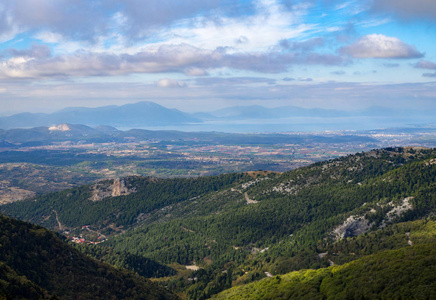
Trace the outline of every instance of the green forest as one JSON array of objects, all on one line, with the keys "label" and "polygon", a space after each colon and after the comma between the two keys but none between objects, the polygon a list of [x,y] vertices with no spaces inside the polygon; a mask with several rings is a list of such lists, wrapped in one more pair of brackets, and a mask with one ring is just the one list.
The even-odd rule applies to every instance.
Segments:
[{"label": "green forest", "polygon": [[[436,297],[436,221],[424,220],[397,224],[385,230],[356,238],[348,238],[333,246],[331,250],[336,252],[334,258],[340,265],[314,270],[302,270],[263,279],[257,282],[232,288],[211,298],[218,299],[293,299],[297,298],[306,299],[432,299]],[[359,251],[362,257],[344,264],[344,258],[351,253],[354,257]],[[413,242],[413,246],[408,245],[404,248],[406,230]],[[377,244],[380,240],[383,244]]]},{"label": "green forest", "polygon": [[122,269],[118,269],[88,257],[84,255],[63,241],[53,233],[39,226],[16,220],[0,215],[0,299],[134,299],[144,299],[144,294],[149,299],[176,299],[177,297],[169,292],[134,273]]},{"label": "green forest", "polygon": [[[1,212],[17,218],[42,225],[53,230],[95,241],[97,236],[105,236],[105,241],[95,245],[80,245],[75,248],[87,255],[120,268],[125,268],[149,278],[183,298],[190,299],[206,299],[213,296],[238,299],[242,294],[252,295],[253,299],[270,299],[309,296],[316,299],[330,298],[337,294],[339,298],[371,298],[375,295],[385,298],[408,297],[407,291],[418,298],[433,298],[436,287],[428,283],[433,279],[435,258],[436,166],[436,149],[395,147],[375,150],[317,163],[284,173],[260,172],[233,173],[210,177],[161,179],[149,177],[128,177],[123,179],[131,194],[114,197],[109,196],[98,201],[90,201],[94,188],[90,185],[40,196],[33,199],[0,206]],[[185,269],[189,265],[195,265],[200,269],[192,271]],[[359,282],[375,283],[359,287]],[[417,272],[423,276],[415,278],[410,277]],[[110,187],[114,181],[101,182]],[[389,283],[390,278],[403,278]],[[374,270],[380,275],[370,277]],[[403,281],[411,281],[410,285],[405,285]],[[379,286],[385,276],[387,281]]]}]

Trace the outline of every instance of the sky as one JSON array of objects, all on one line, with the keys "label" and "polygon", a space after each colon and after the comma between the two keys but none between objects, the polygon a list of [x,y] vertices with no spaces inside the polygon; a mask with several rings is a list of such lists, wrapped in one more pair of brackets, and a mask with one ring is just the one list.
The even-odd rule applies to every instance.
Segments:
[{"label": "sky", "polygon": [[141,101],[152,101],[170,108],[176,108],[187,112],[210,111],[230,106],[260,105],[271,107],[291,105],[308,108],[324,108],[350,110],[361,110],[375,106],[425,110],[436,108],[436,1],[432,0],[318,0],[158,0],[0,0],[0,116],[23,112],[52,112],[65,107],[119,105]]}]

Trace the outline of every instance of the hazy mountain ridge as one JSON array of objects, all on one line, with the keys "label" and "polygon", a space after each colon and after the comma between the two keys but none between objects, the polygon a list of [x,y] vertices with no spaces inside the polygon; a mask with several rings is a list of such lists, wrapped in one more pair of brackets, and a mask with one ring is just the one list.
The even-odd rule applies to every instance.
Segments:
[{"label": "hazy mountain ridge", "polygon": [[202,122],[201,120],[175,109],[168,109],[162,106],[152,102],[139,102],[134,104],[128,104],[120,106],[107,106],[95,108],[87,108],[81,107],[64,109],[54,113],[48,114],[42,114],[24,113],[0,118],[0,128],[6,129],[13,128],[21,128],[43,126],[51,126],[64,123],[94,125],[105,125],[131,127],[169,125],[173,125]]},{"label": "hazy mountain ridge", "polygon": [[[231,121],[243,124],[249,121],[274,121],[281,120],[281,122],[292,124],[292,119],[306,118],[310,119],[312,123],[321,120],[335,120],[344,126],[341,130],[345,130],[353,117],[366,118],[366,122],[374,122],[374,129],[381,126],[386,127],[386,119],[398,118],[403,121],[403,126],[410,124],[419,124],[432,122],[435,111],[419,110],[409,110],[381,107],[372,107],[362,110],[348,111],[317,108],[305,108],[293,106],[286,106],[271,108],[258,105],[244,106],[234,106],[210,112],[187,113],[176,109],[169,109],[153,102],[142,101],[136,103],[117,106],[113,105],[94,108],[80,107],[70,107],[50,114],[38,113],[22,113],[0,118],[0,128],[5,129],[50,126],[66,123],[75,124],[84,124],[90,126],[107,125],[125,128],[138,128],[150,126],[172,126],[177,125],[200,124],[210,122],[217,125]],[[329,129],[326,122],[326,130]]]}]

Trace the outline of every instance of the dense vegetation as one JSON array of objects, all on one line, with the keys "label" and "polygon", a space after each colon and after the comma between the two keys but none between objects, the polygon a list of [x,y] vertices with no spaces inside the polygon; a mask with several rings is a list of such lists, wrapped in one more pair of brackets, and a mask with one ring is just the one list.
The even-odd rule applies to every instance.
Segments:
[{"label": "dense vegetation", "polygon": [[44,297],[56,296],[62,299],[171,299],[175,297],[168,292],[137,275],[124,270],[114,268],[85,256],[59,239],[55,234],[41,227],[16,220],[0,215],[0,297],[4,296],[8,299],[37,299]]},{"label": "dense vegetation", "polygon": [[25,277],[18,274],[12,269],[5,264],[0,261],[0,299],[4,300],[15,299],[45,299],[49,298],[48,293],[30,281]]},{"label": "dense vegetation", "polygon": [[[167,283],[175,291],[186,290],[188,297],[200,299],[206,298],[236,282],[245,283],[265,277],[264,271],[280,274],[304,268],[317,268],[329,266],[329,261],[318,259],[318,253],[328,251],[334,239],[331,235],[332,230],[353,214],[367,218],[369,225],[376,229],[383,224],[422,218],[435,210],[436,191],[435,187],[436,169],[434,163],[430,164],[435,155],[434,150],[411,153],[403,149],[391,149],[356,155],[315,165],[279,175],[269,174],[268,179],[255,181],[245,189],[242,185],[187,203],[182,207],[172,207],[149,218],[137,229],[110,240],[106,246],[151,258],[164,263],[197,264],[205,268],[192,274],[198,280],[187,285],[178,280]],[[388,218],[389,211],[401,205],[403,200],[409,196],[414,210],[406,210],[397,217]],[[260,203],[246,205],[244,193],[250,198]]]},{"label": "dense vegetation", "polygon": [[140,275],[147,278],[156,277],[162,277],[175,275],[176,271],[172,268],[145,257],[125,252],[114,252],[111,248],[77,244],[75,247],[84,254],[107,263],[114,266],[131,270]]},{"label": "dense vegetation", "polygon": [[417,246],[413,248],[406,248],[379,253],[341,266],[336,266],[326,269],[297,271],[292,273],[262,280],[258,282],[226,291],[218,295],[216,299],[290,299],[294,298],[305,299],[398,299],[402,298],[429,299],[436,297],[436,290],[434,286],[436,279],[436,251],[434,245]]},{"label": "dense vegetation", "polygon": [[[228,189],[191,201],[186,201],[182,207],[167,207],[165,212],[157,212],[144,221],[144,225],[117,238],[111,243],[118,244],[117,248],[139,248],[133,252],[150,253],[156,250],[156,255],[166,262],[175,261],[182,263],[203,258],[205,254],[210,254],[216,249],[235,246],[266,247],[292,235],[292,240],[301,246],[313,245],[335,226],[345,220],[347,216],[354,214],[366,215],[377,225],[386,214],[388,209],[383,209],[375,203],[386,202],[386,208],[392,208],[394,203],[387,205],[389,201],[399,202],[406,197],[414,197],[412,201],[414,209],[401,216],[402,220],[417,218],[423,216],[433,209],[435,204],[429,196],[433,193],[435,186],[434,180],[436,172],[434,165],[427,166],[425,161],[415,161],[411,158],[407,164],[393,164],[393,160],[372,158],[362,154],[362,159],[367,159],[360,171],[342,175],[337,173],[347,169],[359,156],[354,156],[285,173],[266,180],[260,180],[245,189],[240,183],[236,188]],[[181,255],[181,251],[167,250],[168,245],[175,246],[178,242],[182,248],[191,247],[196,240],[201,241],[203,253],[195,258],[195,251],[186,251],[191,257]],[[244,200],[245,190],[250,198],[261,201],[253,205],[247,205]],[[292,181],[292,192],[276,191],[278,187],[285,186]],[[374,167],[376,161],[383,161],[382,165]],[[166,240],[174,241],[174,243],[158,242]],[[167,259],[166,252],[173,255]],[[140,242],[148,240],[148,245]],[[203,246],[208,243],[211,249]],[[369,212],[372,207],[376,212]]]},{"label": "dense vegetation", "polygon": [[[394,226],[387,231],[378,232],[369,237],[364,235],[356,239],[347,239],[335,246],[336,248],[348,251],[352,249],[356,251],[368,251],[365,247],[377,247],[378,251],[372,254],[342,265],[315,270],[302,270],[261,280],[261,281],[233,288],[221,293],[213,298],[220,299],[290,299],[294,298],[309,299],[432,299],[436,297],[436,221],[425,222],[409,222]],[[413,246],[402,247],[396,250],[384,250],[383,247],[373,242],[376,236],[381,239],[391,239],[390,233],[402,229],[412,230],[409,237],[414,241]],[[349,248],[343,246],[348,244]],[[396,245],[395,241],[392,246]]]},{"label": "dense vegetation", "polygon": [[[332,261],[337,264],[350,263],[351,278],[362,271],[354,260],[374,259],[377,263],[383,256],[380,251],[392,250],[387,255],[394,265],[414,254],[407,249],[403,257],[392,249],[400,250],[409,245],[406,234],[415,225],[410,221],[423,219],[436,213],[436,149],[390,148],[362,153],[320,163],[281,174],[264,172],[257,172],[190,179],[172,179],[158,180],[150,178],[132,177],[126,179],[127,186],[137,190],[130,195],[106,198],[98,202],[89,201],[93,188],[87,186],[40,197],[33,201],[20,202],[0,207],[3,212],[56,229],[58,225],[53,210],[58,214],[59,221],[70,230],[86,224],[111,238],[87,253],[116,265],[127,266],[132,258],[131,269],[149,276],[159,276],[144,264],[141,272],[141,257],[174,267],[194,264],[202,268],[189,274],[182,272],[159,281],[173,291],[191,299],[205,299],[235,285],[245,284],[266,277],[266,271],[275,275],[308,268],[319,269],[306,274],[312,283],[304,288],[319,290],[321,282],[335,272],[336,268],[326,269]],[[416,249],[418,258],[434,254],[425,243]],[[121,235],[113,236],[114,225],[118,231],[129,229]],[[159,264],[153,265],[158,270],[164,270]],[[117,252],[121,259],[114,259]],[[405,225],[395,224],[408,221]]]},{"label": "dense vegetation", "polygon": [[80,228],[84,225],[91,225],[96,228],[101,229],[112,230],[108,225],[123,226],[130,226],[135,224],[145,215],[155,210],[178,203],[215,191],[225,188],[234,183],[245,180],[249,176],[242,174],[228,174],[215,177],[204,177],[185,179],[161,179],[137,177],[130,177],[126,179],[126,186],[135,192],[127,196],[109,197],[103,201],[90,201],[94,186],[84,186],[73,189],[41,196],[31,200],[18,202],[8,205],[0,206],[2,211],[15,217],[37,223],[53,229],[57,224],[54,211],[56,212],[61,223],[68,228]]}]

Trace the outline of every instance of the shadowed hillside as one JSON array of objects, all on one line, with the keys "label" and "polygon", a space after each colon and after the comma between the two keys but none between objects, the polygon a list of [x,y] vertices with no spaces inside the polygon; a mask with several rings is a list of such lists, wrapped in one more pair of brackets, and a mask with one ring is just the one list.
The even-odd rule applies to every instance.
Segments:
[{"label": "shadowed hillside", "polygon": [[85,256],[59,239],[56,235],[41,227],[12,219],[0,215],[0,296],[5,295],[7,299],[32,299],[47,298],[54,295],[62,299],[173,299],[177,298],[167,291],[153,284],[140,276],[121,269],[116,269],[106,264],[97,261]]}]

